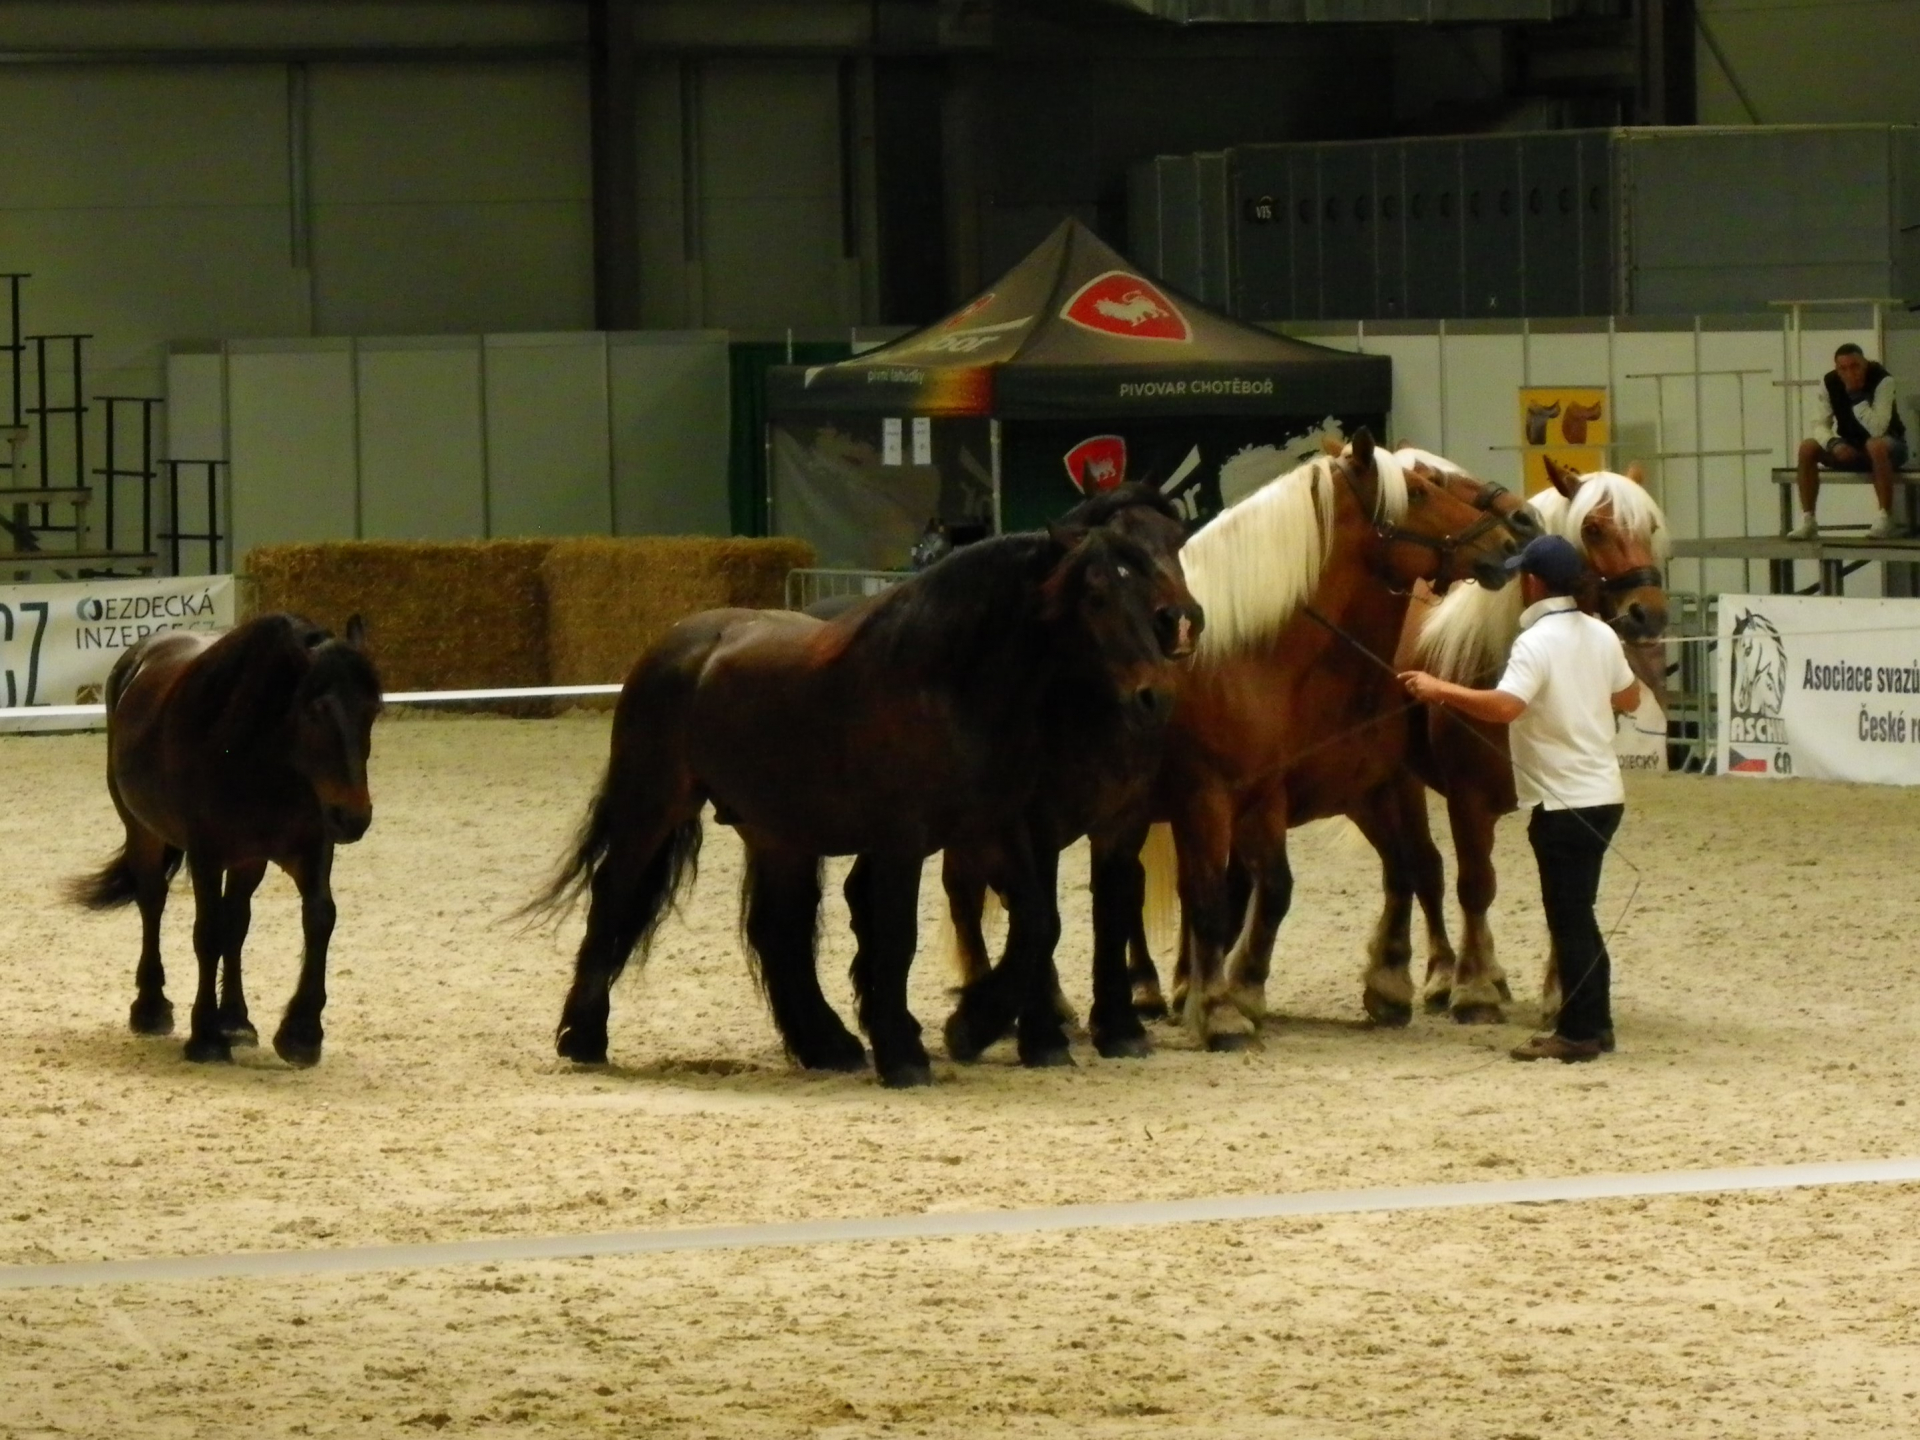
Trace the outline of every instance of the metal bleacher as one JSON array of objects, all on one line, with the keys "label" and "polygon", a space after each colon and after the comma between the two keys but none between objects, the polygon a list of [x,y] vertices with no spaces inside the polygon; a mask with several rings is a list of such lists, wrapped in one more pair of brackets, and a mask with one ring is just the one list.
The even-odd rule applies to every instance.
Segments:
[{"label": "metal bleacher", "polygon": [[[1846,577],[1872,563],[1885,566],[1883,593],[1890,596],[1920,596],[1920,501],[1916,501],[1916,487],[1920,487],[1920,468],[1910,467],[1897,473],[1894,519],[1903,534],[1879,541],[1866,538],[1863,526],[1825,526],[1814,540],[1794,540],[1786,535],[1794,521],[1796,470],[1791,468],[1774,468],[1770,475],[1779,493],[1779,532],[1774,535],[1677,539],[1673,544],[1674,558],[1754,560],[1767,561],[1770,593],[1843,595]],[[1871,484],[1865,473],[1821,470],[1821,488]],[[1802,562],[1814,565],[1817,579],[1811,586],[1799,586],[1794,566]]]}]

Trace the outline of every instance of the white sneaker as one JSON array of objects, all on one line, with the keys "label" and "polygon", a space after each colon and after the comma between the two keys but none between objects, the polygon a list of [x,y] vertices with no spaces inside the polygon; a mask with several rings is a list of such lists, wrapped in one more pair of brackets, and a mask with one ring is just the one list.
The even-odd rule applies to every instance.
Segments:
[{"label": "white sneaker", "polygon": [[1881,510],[1866,532],[1867,538],[1871,540],[1882,540],[1892,538],[1896,533],[1894,523],[1889,513]]},{"label": "white sneaker", "polygon": [[1798,540],[1812,540],[1818,537],[1818,524],[1813,512],[1802,512],[1798,523],[1787,532],[1787,538]]}]

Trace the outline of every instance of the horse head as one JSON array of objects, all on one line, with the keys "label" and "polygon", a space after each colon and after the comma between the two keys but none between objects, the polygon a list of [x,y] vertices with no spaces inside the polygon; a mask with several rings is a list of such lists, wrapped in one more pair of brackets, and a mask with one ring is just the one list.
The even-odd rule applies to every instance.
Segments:
[{"label": "horse head", "polygon": [[1402,443],[1393,453],[1406,472],[1431,480],[1472,505],[1477,510],[1497,515],[1519,548],[1544,532],[1538,514],[1523,496],[1517,495],[1496,482],[1482,481],[1448,459]]},{"label": "horse head", "polygon": [[1062,524],[1107,527],[1136,545],[1150,563],[1154,625],[1166,657],[1180,660],[1192,654],[1205,625],[1204,609],[1190,591],[1178,557],[1187,535],[1180,510],[1167,497],[1147,483],[1131,482],[1087,499],[1063,516]]},{"label": "horse head", "polygon": [[1734,711],[1748,714],[1777,713],[1784,697],[1786,670],[1784,643],[1776,627],[1763,615],[1746,611],[1735,620],[1731,642],[1731,703]]},{"label": "horse head", "polygon": [[[1068,669],[1101,674],[1124,713],[1138,723],[1160,725],[1170,716],[1179,673],[1172,655],[1190,653],[1198,609],[1176,565],[1164,567],[1146,546],[1111,526],[1057,522],[1047,528],[1057,561],[1043,588],[1046,613]],[[1167,614],[1178,616],[1169,632]]]},{"label": "horse head", "polygon": [[1373,567],[1397,588],[1404,589],[1423,579],[1440,591],[1456,580],[1472,578],[1489,589],[1499,589],[1508,578],[1503,561],[1519,550],[1510,522],[1472,477],[1442,477],[1418,467],[1406,468],[1391,454],[1376,447],[1369,431],[1359,428],[1341,457],[1331,461],[1374,536]]},{"label": "horse head", "polygon": [[366,628],[360,615],[352,616],[342,637],[321,639],[308,647],[310,664],[294,695],[291,763],[313,788],[329,839],[350,844],[363,836],[372,822],[372,806],[367,775],[372,726],[383,705],[381,681],[365,650]]},{"label": "horse head", "polygon": [[1663,514],[1644,486],[1638,465],[1630,465],[1625,475],[1602,471],[1582,476],[1546,456],[1544,462],[1557,499],[1545,496],[1540,503],[1549,528],[1575,543],[1598,578],[1597,612],[1627,640],[1654,640],[1664,633],[1669,609],[1662,575],[1668,540]]}]

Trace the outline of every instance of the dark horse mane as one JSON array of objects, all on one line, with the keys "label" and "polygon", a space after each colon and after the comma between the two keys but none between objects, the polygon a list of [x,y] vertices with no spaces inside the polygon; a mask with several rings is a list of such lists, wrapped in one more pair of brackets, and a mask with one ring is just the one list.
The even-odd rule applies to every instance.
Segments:
[{"label": "dark horse mane", "polygon": [[857,644],[877,646],[890,662],[920,673],[969,673],[988,656],[1004,650],[1015,631],[1032,623],[1041,604],[1057,610],[1089,552],[1077,542],[1086,537],[1102,548],[1128,552],[1137,548],[1130,540],[1102,528],[1124,510],[1142,506],[1177,520],[1179,510],[1156,490],[1136,482],[1084,499],[1057,522],[1060,531],[1019,532],[962,546],[927,569],[885,591],[852,619]]},{"label": "dark horse mane", "polygon": [[377,703],[382,688],[372,663],[356,646],[334,638],[330,632],[299,615],[276,611],[245,622],[216,640],[196,661],[193,691],[180,697],[196,718],[229,747],[245,748],[275,730],[299,700],[337,692],[356,692]]}]

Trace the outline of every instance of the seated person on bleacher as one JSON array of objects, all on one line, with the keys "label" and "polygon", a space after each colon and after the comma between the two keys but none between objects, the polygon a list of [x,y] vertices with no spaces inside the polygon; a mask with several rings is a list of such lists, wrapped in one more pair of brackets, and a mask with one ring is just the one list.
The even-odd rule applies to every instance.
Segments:
[{"label": "seated person on bleacher", "polygon": [[1895,533],[1891,513],[1894,473],[1905,464],[1908,454],[1904,427],[1897,410],[1894,380],[1880,363],[1867,360],[1859,345],[1848,343],[1835,352],[1835,368],[1824,377],[1814,438],[1802,441],[1798,456],[1798,487],[1801,504],[1800,520],[1788,534],[1794,539],[1814,539],[1819,532],[1815,514],[1821,468],[1871,473],[1878,514],[1866,533],[1869,539],[1886,539]]}]

